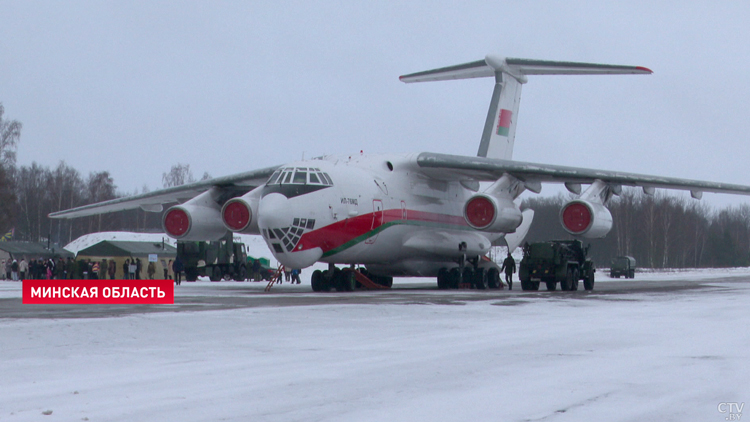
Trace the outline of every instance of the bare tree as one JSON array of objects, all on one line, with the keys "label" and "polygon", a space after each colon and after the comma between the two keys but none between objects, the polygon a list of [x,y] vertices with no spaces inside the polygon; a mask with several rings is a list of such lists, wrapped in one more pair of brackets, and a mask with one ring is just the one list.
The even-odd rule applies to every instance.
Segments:
[{"label": "bare tree", "polygon": [[16,152],[17,144],[20,138],[22,124],[16,120],[7,121],[3,118],[4,108],[0,102],[0,165],[3,165],[7,169],[15,166],[16,158]]},{"label": "bare tree", "polygon": [[172,166],[170,172],[166,173],[163,173],[163,184],[164,188],[183,185],[183,184],[195,182],[193,175],[190,169],[190,165],[178,163],[178,164]]}]

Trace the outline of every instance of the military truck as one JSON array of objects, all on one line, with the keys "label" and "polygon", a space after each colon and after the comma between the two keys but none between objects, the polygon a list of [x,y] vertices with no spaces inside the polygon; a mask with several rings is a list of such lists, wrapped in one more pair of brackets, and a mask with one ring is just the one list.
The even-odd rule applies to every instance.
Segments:
[{"label": "military truck", "polygon": [[218,281],[222,279],[230,280],[245,281],[248,272],[246,248],[243,243],[235,242],[231,232],[217,241],[177,241],[177,256],[183,261],[186,281],[195,281],[198,276],[207,276],[213,281]]},{"label": "military truck", "polygon": [[611,263],[610,272],[610,277],[614,278],[618,278],[622,276],[626,278],[634,278],[636,263],[635,257],[627,256],[620,256],[613,259]]},{"label": "military truck", "polygon": [[524,255],[519,267],[519,277],[523,290],[538,290],[541,282],[545,283],[548,291],[556,290],[558,282],[562,291],[578,291],[579,280],[583,280],[584,290],[593,290],[595,278],[595,267],[593,261],[587,257],[588,247],[584,248],[580,240],[557,240],[527,244],[523,248]]}]

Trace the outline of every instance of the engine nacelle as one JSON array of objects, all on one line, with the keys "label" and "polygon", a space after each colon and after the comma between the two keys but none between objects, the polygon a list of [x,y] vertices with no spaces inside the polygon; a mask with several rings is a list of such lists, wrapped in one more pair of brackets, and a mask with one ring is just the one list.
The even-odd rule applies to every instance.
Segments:
[{"label": "engine nacelle", "polygon": [[560,214],[560,221],[564,229],[570,234],[587,238],[603,238],[612,229],[612,217],[610,211],[602,204],[581,199],[577,199],[569,202],[562,207]]},{"label": "engine nacelle", "polygon": [[517,206],[509,199],[501,198],[496,198],[483,194],[479,194],[471,197],[466,203],[464,207],[464,216],[466,221],[472,228],[483,231],[499,233],[513,233],[523,220],[521,212]]},{"label": "engine nacelle", "polygon": [[217,240],[226,234],[226,229],[222,223],[220,211],[217,204],[216,208],[196,205],[186,204],[174,206],[168,209],[163,216],[162,223],[163,228],[170,237],[181,240],[201,241],[208,240]]},{"label": "engine nacelle", "polygon": [[224,204],[221,211],[222,220],[225,228],[233,232],[248,234],[259,234],[258,221],[258,210],[259,200],[254,196],[249,196],[252,192],[244,196],[231,199]]}]

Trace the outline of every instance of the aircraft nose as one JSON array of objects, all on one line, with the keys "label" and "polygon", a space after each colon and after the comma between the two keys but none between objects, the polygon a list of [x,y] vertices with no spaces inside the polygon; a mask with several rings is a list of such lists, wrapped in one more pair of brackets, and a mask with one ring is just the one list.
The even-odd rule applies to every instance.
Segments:
[{"label": "aircraft nose", "polygon": [[303,249],[299,243],[301,236],[315,228],[316,219],[303,217],[304,213],[301,204],[290,204],[290,200],[283,195],[275,193],[271,193],[261,199],[258,210],[259,218],[258,223],[264,237],[276,259],[287,267],[296,268],[305,268],[317,262],[324,253],[320,247],[307,248]]}]

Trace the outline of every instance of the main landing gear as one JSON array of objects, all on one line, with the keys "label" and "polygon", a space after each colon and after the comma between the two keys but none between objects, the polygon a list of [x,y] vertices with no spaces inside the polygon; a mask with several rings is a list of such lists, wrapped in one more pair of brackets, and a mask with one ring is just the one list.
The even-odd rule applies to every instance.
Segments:
[{"label": "main landing gear", "polygon": [[359,288],[378,289],[383,289],[392,287],[393,281],[392,277],[377,276],[369,273],[366,269],[362,268],[356,269],[353,266],[349,268],[340,269],[329,263],[329,269],[324,271],[316,270],[312,273],[311,280],[312,289],[316,292],[327,292],[333,289],[339,292],[352,291]]}]

